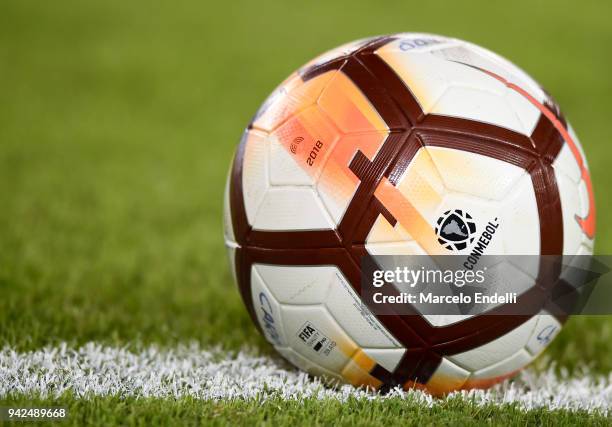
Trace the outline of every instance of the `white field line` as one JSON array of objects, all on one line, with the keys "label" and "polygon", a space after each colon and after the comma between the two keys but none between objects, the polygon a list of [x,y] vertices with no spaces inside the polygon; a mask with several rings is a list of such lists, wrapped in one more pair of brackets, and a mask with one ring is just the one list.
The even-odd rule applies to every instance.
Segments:
[{"label": "white field line", "polygon": [[[362,399],[387,399],[393,397],[407,398],[429,406],[445,403],[443,399],[436,399],[422,392],[394,390],[384,396],[348,386],[333,389],[324,387],[320,382],[269,358],[252,356],[245,351],[232,355],[218,350],[206,351],[196,345],[182,346],[173,349],[145,348],[138,352],[90,343],[77,349],[64,345],[20,353],[8,348],[0,350],[0,397],[13,394],[57,396],[69,391],[80,397],[113,395],[120,396],[172,398],[189,396],[200,399],[264,399],[276,398],[300,400],[306,398],[330,398],[344,401],[350,397]],[[478,405],[511,403],[525,410],[539,408],[597,411],[608,414],[612,412],[612,373],[607,377],[592,378],[586,375],[580,378],[555,375],[552,370],[545,373],[524,372],[515,380],[484,391],[480,390],[452,394],[472,401]]]}]

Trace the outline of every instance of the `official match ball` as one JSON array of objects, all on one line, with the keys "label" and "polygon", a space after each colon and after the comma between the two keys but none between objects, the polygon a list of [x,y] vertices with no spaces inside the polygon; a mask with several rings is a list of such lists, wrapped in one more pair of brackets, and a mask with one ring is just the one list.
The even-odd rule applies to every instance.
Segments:
[{"label": "official match ball", "polygon": [[497,255],[591,255],[595,230],[595,206],[587,163],[578,138],[552,98],[529,75],[504,58],[472,43],[436,35],[407,33],[359,40],[329,51],[292,73],[266,100],[244,132],[228,178],[225,201],[225,240],[233,272],[247,310],[259,330],[281,355],[296,366],[331,383],[342,382],[378,390],[415,387],[439,394],[461,389],[484,388],[506,379],[531,362],[561,330],[565,318],[542,311],[530,316],[427,316],[374,313],[360,297],[361,259],[382,255],[469,255],[489,223],[495,219],[496,228],[483,253]]}]

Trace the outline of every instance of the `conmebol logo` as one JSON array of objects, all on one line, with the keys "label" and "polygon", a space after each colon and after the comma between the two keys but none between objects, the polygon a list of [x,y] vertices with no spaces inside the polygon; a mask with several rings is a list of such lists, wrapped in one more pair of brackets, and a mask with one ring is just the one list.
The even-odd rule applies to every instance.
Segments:
[{"label": "conmebol logo", "polygon": [[459,209],[448,210],[437,219],[436,233],[439,243],[447,249],[452,250],[460,250],[464,249],[473,242],[476,231],[476,226],[470,214]]}]

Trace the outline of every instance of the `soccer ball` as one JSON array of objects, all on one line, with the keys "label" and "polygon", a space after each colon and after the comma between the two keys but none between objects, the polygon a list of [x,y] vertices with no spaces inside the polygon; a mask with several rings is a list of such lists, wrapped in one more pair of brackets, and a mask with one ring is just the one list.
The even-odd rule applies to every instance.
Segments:
[{"label": "soccer ball", "polygon": [[486,248],[486,254],[551,255],[592,254],[595,223],[595,207],[587,163],[577,137],[550,96],[522,70],[500,56],[471,43],[435,35],[407,33],[360,40],[324,53],[291,75],[266,100],[243,135],[228,178],[225,201],[225,241],[240,293],[253,321],[279,353],[298,367],[326,379],[383,390],[398,386],[422,388],[436,394],[462,389],[487,387],[509,377],[533,360],[559,332],[565,319],[543,311],[533,316],[439,316],[377,315],[360,302],[361,258],[387,254],[469,254],[474,244],[474,234],[494,217],[500,226]]}]

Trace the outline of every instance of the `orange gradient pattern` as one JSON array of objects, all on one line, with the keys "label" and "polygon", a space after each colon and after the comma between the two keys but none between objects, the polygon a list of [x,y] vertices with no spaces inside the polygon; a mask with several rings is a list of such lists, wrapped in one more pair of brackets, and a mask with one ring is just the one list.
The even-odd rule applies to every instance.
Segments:
[{"label": "orange gradient pattern", "polygon": [[304,82],[299,75],[295,74],[289,77],[269,98],[253,123],[252,128],[266,132],[271,136],[263,140],[252,141],[247,139],[247,145],[253,143],[280,144],[295,162],[295,166],[308,174],[317,185],[317,189],[337,224],[342,216],[360,181],[349,169],[349,164],[359,150],[371,160],[385,141],[388,131],[386,125],[378,113],[351,80],[339,71],[329,71]]},{"label": "orange gradient pattern", "polygon": [[565,127],[550,109],[536,99],[524,89],[519,86],[488,70],[477,68],[506,85],[509,88],[515,91],[525,98],[537,108],[545,117],[549,119],[568,145],[576,161],[581,172],[581,177],[585,183],[587,189],[589,201],[589,210],[586,216],[582,217],[575,215],[576,220],[586,236],[590,239],[594,239],[596,219],[596,214],[593,189],[589,171],[575,142]]}]

